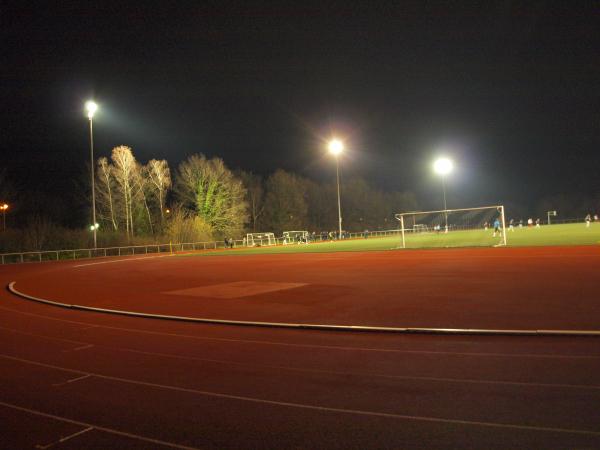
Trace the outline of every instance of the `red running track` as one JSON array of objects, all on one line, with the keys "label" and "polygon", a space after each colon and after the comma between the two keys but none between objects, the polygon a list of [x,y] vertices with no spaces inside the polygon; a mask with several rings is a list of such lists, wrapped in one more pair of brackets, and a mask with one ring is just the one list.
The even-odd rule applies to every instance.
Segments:
[{"label": "red running track", "polygon": [[[364,252],[194,257],[152,257],[148,259],[81,262],[50,267],[43,271],[15,276],[17,290],[30,295],[64,303],[158,314],[244,321],[282,322],[394,327],[600,330],[600,303],[599,299],[600,247],[546,247],[540,248],[465,249],[397,252]],[[264,288],[277,290],[260,293]]]},{"label": "red running track", "polygon": [[[289,448],[600,448],[600,347],[596,338],[477,336],[443,336],[351,333],[222,326],[144,319],[64,309],[26,301],[5,292],[0,293],[0,420],[3,430],[0,447],[9,448]],[[330,280],[322,285],[367,286],[373,259],[383,260],[380,268],[389,276],[399,270],[390,257],[395,254],[353,254],[368,263],[351,277],[352,255],[311,255],[340,269],[338,281],[300,258],[251,257],[239,276],[221,271],[229,262],[242,268],[242,258],[163,258],[74,268],[72,264],[43,264],[0,268],[1,282],[15,281],[27,293],[59,299],[111,301],[111,297],[96,296],[96,289],[125,301],[133,301],[121,289],[149,277],[153,281],[139,287],[138,305],[154,287],[191,282],[187,287],[249,279],[274,262],[271,274],[297,267],[304,278],[284,278],[301,284],[309,280]],[[458,267],[449,255],[446,270],[434,253],[426,252],[422,266],[441,270],[424,292],[433,300],[434,283],[451,284],[450,270],[468,275],[479,265],[481,273],[488,274],[482,256]],[[582,274],[599,261],[590,249],[563,249],[558,253],[571,276],[578,264]],[[257,298],[245,296],[245,302],[256,301],[264,314],[288,314],[299,311],[298,298],[291,297],[293,308],[283,307],[279,291]],[[335,306],[343,305],[343,295],[327,301],[330,314],[309,301],[305,318],[345,318]],[[535,266],[559,267],[550,254],[533,253],[527,255],[540,264],[517,260],[538,278]],[[208,311],[209,300],[166,295],[165,303],[201,301]],[[593,293],[593,280],[581,290],[573,288],[564,308],[580,293]],[[383,275],[371,279],[374,292],[383,292]],[[497,253],[490,265],[509,268],[499,259],[510,253]],[[217,312],[233,311],[231,298],[226,308],[212,300]],[[346,318],[361,318],[365,308],[356,307]],[[579,315],[564,315],[580,327]],[[384,302],[374,302],[378,311],[386,311]],[[483,314],[468,313],[465,318],[485,318]],[[593,301],[582,303],[593,315]],[[466,275],[466,283],[475,287],[475,279]],[[396,323],[384,317],[374,324]],[[452,320],[463,320],[461,314],[451,314]],[[106,282],[120,280],[111,290]],[[545,277],[554,283],[555,273]],[[180,268],[169,272],[170,263]],[[45,280],[56,280],[43,287]]]}]

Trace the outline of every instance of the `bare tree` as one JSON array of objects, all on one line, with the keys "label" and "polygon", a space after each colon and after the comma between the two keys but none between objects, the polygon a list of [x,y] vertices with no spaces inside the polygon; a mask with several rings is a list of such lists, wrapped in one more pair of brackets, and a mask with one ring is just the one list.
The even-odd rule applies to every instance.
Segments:
[{"label": "bare tree", "polygon": [[153,159],[148,162],[145,169],[149,180],[149,185],[156,196],[158,201],[158,206],[160,213],[161,224],[164,224],[164,212],[166,195],[172,184],[171,180],[170,171],[166,160],[159,160]]},{"label": "bare tree", "polygon": [[132,203],[134,207],[138,205],[141,202],[145,210],[149,228],[151,234],[154,234],[154,229],[152,221],[152,217],[146,193],[147,191],[148,193],[149,181],[146,175],[146,169],[136,162],[133,175],[134,192],[132,196],[133,201]]},{"label": "bare tree", "polygon": [[118,228],[118,224],[115,215],[115,201],[113,193],[115,181],[112,167],[105,156],[98,159],[98,164],[96,190],[96,195],[100,216],[110,223],[112,228],[115,232]]},{"label": "bare tree", "polygon": [[123,207],[123,215],[126,231],[128,236],[133,236],[134,231],[133,216],[133,190],[135,182],[137,164],[130,147],[124,146],[114,147],[111,157],[113,164],[113,173],[118,187],[118,191],[121,197],[121,203]]},{"label": "bare tree", "polygon": [[195,212],[219,234],[240,234],[247,219],[247,204],[245,200],[245,190],[240,180],[228,169],[220,158],[207,159],[204,155],[194,154],[179,165],[177,176],[174,188],[184,207]]}]

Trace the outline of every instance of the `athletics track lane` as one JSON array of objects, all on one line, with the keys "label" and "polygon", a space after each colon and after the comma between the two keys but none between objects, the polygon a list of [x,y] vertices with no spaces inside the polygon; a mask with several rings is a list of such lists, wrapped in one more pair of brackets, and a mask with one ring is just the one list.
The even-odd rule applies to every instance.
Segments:
[{"label": "athletics track lane", "polygon": [[[600,352],[595,338],[548,338],[402,335],[335,333],[213,326],[122,317],[61,309],[20,300],[4,292],[0,296],[0,415],[11,428],[3,443],[13,449],[52,444],[52,448],[160,448],[157,440],[177,445],[207,448],[241,447],[256,448],[600,448],[599,422],[600,382]],[[82,424],[65,423],[66,418]]]},{"label": "athletics track lane", "polygon": [[[80,261],[75,263],[48,265],[41,271],[15,273],[16,289],[27,294],[56,301],[96,307],[161,314],[232,320],[374,326],[454,328],[598,330],[600,322],[599,284],[600,250],[597,246],[573,247],[515,248],[299,254],[189,257],[160,257],[125,260]],[[239,283],[251,283],[247,288],[267,289],[275,283],[275,290],[241,297],[234,290]],[[183,295],[172,295],[180,290],[189,290]],[[286,283],[293,283],[294,288],[288,290]]]}]

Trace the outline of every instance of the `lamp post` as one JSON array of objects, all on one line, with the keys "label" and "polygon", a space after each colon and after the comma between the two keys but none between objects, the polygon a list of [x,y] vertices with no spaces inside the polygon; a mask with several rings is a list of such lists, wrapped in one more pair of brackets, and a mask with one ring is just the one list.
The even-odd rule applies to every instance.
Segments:
[{"label": "lamp post", "polygon": [[6,216],[6,212],[9,207],[9,205],[5,203],[4,204],[0,206],[1,211],[2,209],[3,215],[3,231],[6,231],[6,222],[5,218]]},{"label": "lamp post", "polygon": [[445,232],[448,233],[448,220],[446,199],[445,176],[451,172],[453,168],[453,163],[450,159],[446,158],[438,158],[434,163],[434,170],[437,174],[441,176],[442,181],[443,193],[444,210],[445,220]]},{"label": "lamp post", "polygon": [[95,185],[94,166],[93,143],[93,117],[98,107],[94,101],[87,101],[85,107],[87,112],[87,116],[89,120],[90,140],[90,151],[91,175],[92,197],[92,225],[94,248],[95,250],[97,247],[97,229],[95,203]]},{"label": "lamp post", "polygon": [[341,240],[342,234],[342,224],[341,205],[340,192],[339,169],[339,156],[344,149],[344,145],[339,139],[334,139],[329,142],[328,150],[329,149],[330,154],[334,155],[336,163],[336,171],[337,193],[338,210],[339,228],[339,237]]}]

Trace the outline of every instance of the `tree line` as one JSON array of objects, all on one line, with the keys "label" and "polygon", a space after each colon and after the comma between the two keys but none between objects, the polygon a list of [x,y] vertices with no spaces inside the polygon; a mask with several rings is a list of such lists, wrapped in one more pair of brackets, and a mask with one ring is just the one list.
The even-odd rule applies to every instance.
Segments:
[{"label": "tree line", "polygon": [[[97,163],[96,178],[97,213],[101,230],[119,233],[131,239],[135,236],[167,236],[177,240],[220,239],[226,237],[240,237],[246,232],[268,231],[280,234],[285,230],[327,231],[337,228],[337,191],[334,183],[320,183],[280,169],[266,177],[242,170],[232,172],[219,157],[208,158],[201,154],[194,154],[179,164],[173,175],[166,160],[152,160],[144,165],[137,161],[130,147],[120,146],[113,149],[110,158],[100,158]],[[401,210],[414,210],[417,206],[414,195],[406,192],[384,192],[373,187],[362,178],[352,178],[342,183],[342,206],[344,213],[344,228],[349,231],[389,228],[396,226],[393,214]]]},{"label": "tree line", "polygon": [[[239,238],[248,232],[273,232],[279,235],[285,230],[334,231],[338,227],[336,182],[323,183],[283,170],[278,170],[267,176],[241,170],[230,170],[220,158],[196,154],[189,157],[172,172],[166,160],[153,159],[143,164],[136,159],[132,149],[126,146],[117,146],[112,151],[110,157],[100,157],[95,164],[95,184],[97,220],[99,224],[98,246],[140,245],[149,243],[210,241],[227,237]],[[60,198],[40,190],[32,190],[11,180],[6,170],[0,168],[0,201],[11,205],[1,220],[6,219],[6,229],[0,233],[0,252],[78,248],[90,247],[91,239],[89,228],[65,226],[65,218],[74,214],[81,218],[77,223],[88,223],[91,216],[91,192],[89,176],[84,173],[73,189]],[[351,231],[389,229],[397,226],[393,213],[419,210],[417,202],[412,192],[388,192],[378,189],[362,178],[341,178],[341,202],[344,230]],[[515,218],[531,216],[545,218],[548,210],[559,210],[557,220],[584,217],[586,213],[598,211],[600,195],[589,196],[560,194],[542,198],[534,208],[512,203],[505,203],[508,216]]]}]

